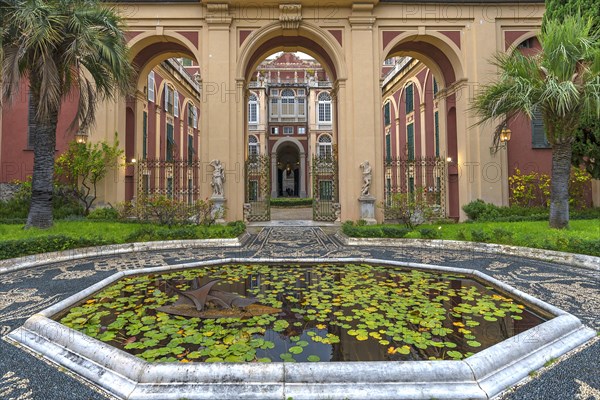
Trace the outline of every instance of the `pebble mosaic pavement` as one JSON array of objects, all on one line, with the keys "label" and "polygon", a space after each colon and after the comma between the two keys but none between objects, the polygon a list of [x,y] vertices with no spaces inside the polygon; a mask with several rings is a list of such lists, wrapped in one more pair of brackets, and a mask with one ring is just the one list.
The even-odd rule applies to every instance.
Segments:
[{"label": "pebble mosaic pavement", "polygon": [[[581,319],[586,325],[600,332],[600,271],[522,258],[464,250],[427,249],[366,246],[345,246],[333,236],[333,231],[316,227],[267,227],[253,234],[240,248],[211,248],[150,251],[68,261],[0,274],[0,337],[4,336],[24,323],[29,316],[111,275],[116,271],[231,257],[266,258],[369,257],[402,261],[407,261],[476,269],[571,313]],[[60,367],[50,364],[0,339],[0,399],[25,400],[66,400],[113,399]],[[568,354],[527,381],[503,394],[502,400],[561,400],[572,399],[585,400],[600,399],[600,336],[583,347]]]}]

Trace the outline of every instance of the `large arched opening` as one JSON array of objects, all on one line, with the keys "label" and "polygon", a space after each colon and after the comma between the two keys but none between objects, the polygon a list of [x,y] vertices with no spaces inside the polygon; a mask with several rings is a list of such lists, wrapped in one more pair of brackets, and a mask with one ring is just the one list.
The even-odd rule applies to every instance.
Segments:
[{"label": "large arched opening", "polygon": [[159,35],[153,33],[133,33],[129,42],[132,60],[137,72],[135,79],[136,92],[125,100],[124,142],[126,160],[124,198],[129,201],[141,195],[161,195],[186,203],[192,203],[198,199],[206,197],[208,193],[202,193],[203,178],[199,156],[201,138],[199,128],[201,99],[200,90],[201,79],[198,58],[199,51],[197,42],[177,33]]},{"label": "large arched opening", "polygon": [[[262,175],[256,171],[245,175],[255,177],[268,175],[268,186],[258,182],[247,182],[245,197],[246,216],[250,221],[269,219],[268,209],[263,203],[279,197],[313,198],[313,202],[318,202],[325,218],[335,219],[334,206],[340,200],[336,175],[328,173],[329,187],[326,197],[319,191],[318,174],[315,169],[315,160],[320,157],[318,139],[323,133],[332,139],[330,149],[335,149],[340,138],[339,113],[336,105],[339,94],[337,84],[346,71],[340,60],[340,50],[328,34],[309,24],[302,25],[292,33],[282,28],[281,24],[272,24],[250,35],[241,51],[237,72],[244,84],[244,100],[243,121],[239,122],[243,136],[247,159],[259,155],[265,159],[262,163],[246,162],[247,168],[255,168],[261,165],[266,170]],[[334,150],[327,155],[334,162],[337,158]],[[257,194],[255,187],[264,188],[263,192]]]},{"label": "large arched opening", "polygon": [[391,210],[385,218],[394,219],[394,199],[403,198],[397,194],[419,193],[430,202],[443,218],[447,217],[459,219],[459,184],[456,163],[458,155],[457,140],[458,127],[465,121],[457,121],[456,104],[456,86],[464,77],[457,44],[443,36],[405,34],[397,37],[386,46],[382,61],[382,96],[381,111],[384,163],[384,189],[385,205]]}]

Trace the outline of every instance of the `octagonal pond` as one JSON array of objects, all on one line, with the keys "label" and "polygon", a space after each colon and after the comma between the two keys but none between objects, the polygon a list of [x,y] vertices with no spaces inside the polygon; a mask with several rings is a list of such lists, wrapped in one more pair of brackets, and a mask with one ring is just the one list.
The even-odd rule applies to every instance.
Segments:
[{"label": "octagonal pond", "polygon": [[[326,263],[310,265],[230,264],[129,276],[115,282],[53,317],[65,325],[150,362],[272,362],[460,360],[540,324],[551,317],[548,313],[518,300],[485,282],[460,274],[359,263]],[[183,295],[215,280],[214,289],[257,300],[259,311],[239,308],[218,309],[216,301],[207,301],[205,310],[209,315],[193,316],[172,315],[168,311]],[[261,314],[261,305],[267,312]]]}]

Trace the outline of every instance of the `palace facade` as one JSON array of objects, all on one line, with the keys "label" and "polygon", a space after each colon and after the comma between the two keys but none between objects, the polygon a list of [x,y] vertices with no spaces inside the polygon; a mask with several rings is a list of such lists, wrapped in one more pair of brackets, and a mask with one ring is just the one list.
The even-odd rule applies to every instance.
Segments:
[{"label": "palace facade", "polygon": [[[115,131],[131,165],[120,169],[101,186],[101,202],[113,204],[130,199],[144,192],[164,194],[188,201],[213,196],[211,161],[219,160],[224,169],[223,201],[227,210],[226,220],[269,219],[268,203],[271,197],[311,197],[323,220],[356,220],[364,217],[365,179],[361,165],[370,164],[367,195],[375,205],[383,205],[391,193],[422,187],[430,193],[446,216],[464,219],[461,206],[479,198],[497,204],[509,204],[508,177],[514,165],[548,170],[550,150],[545,148],[539,124],[526,120],[509,121],[512,138],[497,151],[491,151],[493,127],[477,125],[477,116],[470,112],[470,103],[479,86],[496,78],[497,70],[489,62],[495,53],[534,48],[544,9],[543,0],[516,3],[499,0],[476,2],[451,0],[437,3],[396,0],[336,0],[324,4],[307,0],[268,4],[228,0],[176,1],[118,1],[126,20],[131,57],[138,70],[136,94],[101,105],[95,129],[89,133],[89,141],[112,140]],[[2,111],[0,152],[3,182],[24,178],[31,169],[32,152],[27,147],[27,96]],[[64,105],[58,132],[59,151],[69,139],[63,130],[73,114],[72,106]],[[374,220],[384,220],[384,207],[374,207]],[[595,204],[600,197],[600,184],[593,184]],[[417,158],[424,166],[415,168]]]}]

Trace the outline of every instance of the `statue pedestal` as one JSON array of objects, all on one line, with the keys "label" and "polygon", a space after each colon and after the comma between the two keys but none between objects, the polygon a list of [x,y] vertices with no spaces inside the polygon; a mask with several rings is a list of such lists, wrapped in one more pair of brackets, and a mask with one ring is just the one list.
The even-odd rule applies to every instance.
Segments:
[{"label": "statue pedestal", "polygon": [[369,195],[365,196],[364,195],[358,198],[360,209],[360,219],[365,220],[368,225],[372,225],[377,223],[375,216],[375,197]]},{"label": "statue pedestal", "polygon": [[212,201],[212,207],[211,216],[215,221],[215,223],[224,224],[225,222],[224,215],[225,217],[225,205],[226,199],[222,196],[215,196],[213,195],[210,200]]}]

